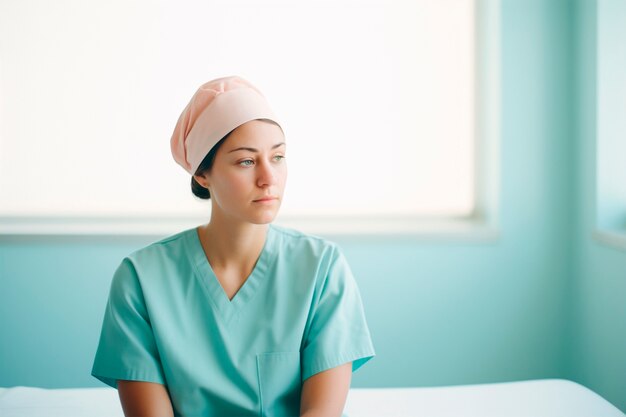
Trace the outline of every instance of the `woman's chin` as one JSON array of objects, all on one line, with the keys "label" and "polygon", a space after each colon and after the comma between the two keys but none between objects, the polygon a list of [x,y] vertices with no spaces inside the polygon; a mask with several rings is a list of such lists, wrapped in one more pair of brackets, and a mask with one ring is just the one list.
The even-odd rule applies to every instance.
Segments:
[{"label": "woman's chin", "polygon": [[252,219],[250,221],[255,224],[267,224],[273,222],[277,215],[277,212],[272,211],[272,212],[267,211],[269,212],[261,213],[257,215]]}]

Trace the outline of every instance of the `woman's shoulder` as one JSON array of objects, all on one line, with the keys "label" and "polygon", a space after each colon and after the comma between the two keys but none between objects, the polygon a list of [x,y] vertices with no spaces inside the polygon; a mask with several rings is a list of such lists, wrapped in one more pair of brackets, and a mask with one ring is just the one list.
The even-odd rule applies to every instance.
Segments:
[{"label": "woman's shoulder", "polygon": [[295,252],[308,252],[320,255],[339,251],[339,245],[335,242],[319,235],[305,232],[286,226],[271,224],[272,228],[275,232],[279,246],[293,254]]},{"label": "woman's shoulder", "polygon": [[196,228],[194,227],[169,235],[133,251],[128,254],[125,258],[134,262],[141,262],[145,260],[153,261],[155,258],[168,259],[176,259],[186,252],[185,241],[190,238],[190,235],[196,231]]}]

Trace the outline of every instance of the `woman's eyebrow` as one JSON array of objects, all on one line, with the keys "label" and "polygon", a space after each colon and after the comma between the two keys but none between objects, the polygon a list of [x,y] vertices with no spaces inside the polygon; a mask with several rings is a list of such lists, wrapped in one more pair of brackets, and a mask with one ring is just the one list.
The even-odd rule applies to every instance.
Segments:
[{"label": "woman's eyebrow", "polygon": [[[252,152],[258,152],[258,149],[249,147],[240,147],[229,151],[228,153],[230,153],[241,150],[246,150]],[[273,146],[271,149],[275,149],[283,145],[285,145],[285,142],[281,142]]]}]

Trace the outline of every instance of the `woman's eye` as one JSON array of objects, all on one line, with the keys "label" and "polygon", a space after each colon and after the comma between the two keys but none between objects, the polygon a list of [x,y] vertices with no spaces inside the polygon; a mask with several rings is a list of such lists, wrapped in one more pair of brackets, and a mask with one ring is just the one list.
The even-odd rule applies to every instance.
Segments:
[{"label": "woman's eye", "polygon": [[[254,162],[253,160],[244,160],[237,163],[241,166],[247,166],[245,167],[251,166],[255,163]],[[273,157],[275,158],[274,159],[279,162],[284,159],[285,159],[285,156],[281,155],[277,155]]]}]

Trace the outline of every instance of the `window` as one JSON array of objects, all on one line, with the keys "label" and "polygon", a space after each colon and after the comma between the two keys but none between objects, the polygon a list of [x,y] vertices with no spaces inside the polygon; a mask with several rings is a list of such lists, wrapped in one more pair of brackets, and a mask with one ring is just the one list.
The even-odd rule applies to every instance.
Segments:
[{"label": "window", "polygon": [[626,34],[624,23],[626,19],[626,3],[621,0],[600,0],[597,5],[597,110],[596,115],[597,129],[596,168],[596,223],[597,229],[596,236],[601,240],[626,248],[626,141],[624,137],[626,130],[626,120],[623,115],[626,109],[626,74],[623,70],[626,66],[626,51],[620,41]]},{"label": "window", "polygon": [[0,84],[0,225],[5,233],[55,232],[60,233],[167,233],[208,220],[210,203],[197,201],[190,192],[188,175],[170,158],[169,139],[180,112],[200,84],[220,76],[239,74],[261,88],[285,126],[288,146],[289,176],[284,200],[277,222],[312,232],[422,231],[425,224],[434,231],[455,221],[463,227],[495,219],[497,103],[497,2],[464,0],[376,0],[276,1],[266,2],[238,1],[194,2],[183,6],[170,2],[51,2],[41,1],[1,3]]}]

